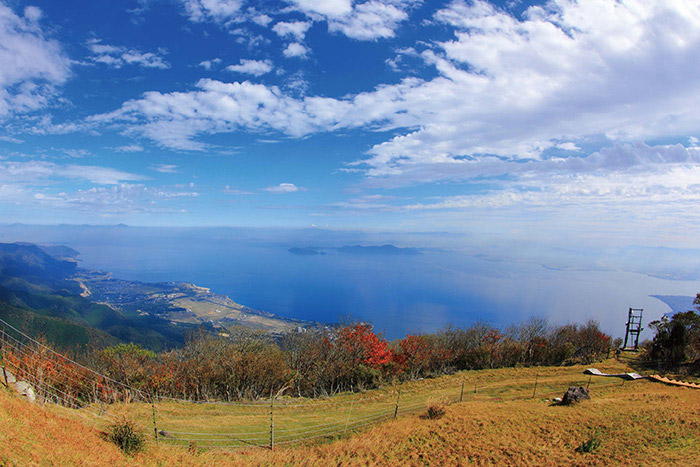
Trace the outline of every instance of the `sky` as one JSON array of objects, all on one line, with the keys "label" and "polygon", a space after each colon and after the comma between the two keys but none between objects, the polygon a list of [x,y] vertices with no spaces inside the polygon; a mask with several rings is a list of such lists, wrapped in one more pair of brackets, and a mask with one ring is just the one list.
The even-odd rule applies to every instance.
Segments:
[{"label": "sky", "polygon": [[239,0],[38,1],[0,0],[0,223],[126,224],[140,226],[213,226],[302,227],[419,232],[458,232],[477,242],[536,241],[551,244],[700,248],[700,23],[700,3],[694,0],[553,0],[549,1],[289,0],[279,2]]}]

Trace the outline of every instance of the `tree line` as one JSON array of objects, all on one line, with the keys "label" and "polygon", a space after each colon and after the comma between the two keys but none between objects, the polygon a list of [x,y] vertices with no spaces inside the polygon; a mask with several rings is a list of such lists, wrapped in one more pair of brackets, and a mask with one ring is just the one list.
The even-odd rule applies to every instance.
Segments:
[{"label": "tree line", "polygon": [[92,354],[90,364],[109,377],[150,394],[197,401],[256,399],[279,393],[302,397],[328,396],[341,392],[376,388],[387,382],[433,377],[461,370],[520,366],[588,363],[608,356],[611,349],[611,338],[600,330],[599,324],[592,320],[583,325],[573,324],[552,326],[543,318],[533,318],[523,323],[502,330],[480,322],[464,328],[449,326],[435,333],[409,335],[396,341],[388,341],[369,324],[361,322],[289,333],[275,339],[267,335],[239,328],[226,338],[202,332],[190,336],[183,347],[156,354],[135,344],[120,344]]}]

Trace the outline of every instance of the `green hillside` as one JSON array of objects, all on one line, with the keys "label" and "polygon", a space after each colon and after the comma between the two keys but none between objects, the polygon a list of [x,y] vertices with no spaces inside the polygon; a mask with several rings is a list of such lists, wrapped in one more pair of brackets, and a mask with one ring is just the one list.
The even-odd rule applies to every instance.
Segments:
[{"label": "green hillside", "polygon": [[[77,263],[70,259],[56,259],[34,244],[0,244],[0,315],[4,320],[17,322],[29,335],[43,334],[56,345],[63,346],[67,343],[85,343],[93,341],[103,343],[118,341],[136,342],[155,351],[178,346],[184,342],[185,336],[196,327],[185,325],[173,325],[167,320],[159,317],[125,313],[106,305],[95,303],[80,295],[83,291],[80,285],[71,278],[77,270]],[[70,334],[77,339],[69,340]]]}]

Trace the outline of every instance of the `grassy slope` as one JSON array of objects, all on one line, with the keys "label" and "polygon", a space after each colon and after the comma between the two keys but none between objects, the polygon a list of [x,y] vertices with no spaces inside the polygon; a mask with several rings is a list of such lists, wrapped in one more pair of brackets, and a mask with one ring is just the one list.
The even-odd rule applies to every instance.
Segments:
[{"label": "grassy slope", "polygon": [[[699,465],[700,459],[700,391],[642,381],[604,386],[610,380],[592,380],[593,399],[575,407],[550,406],[542,397],[511,399],[522,395],[522,385],[532,380],[534,369],[504,369],[481,372],[466,372],[467,378],[477,379],[489,391],[465,398],[465,402],[448,407],[446,415],[441,420],[425,420],[416,415],[410,415],[374,426],[354,435],[320,444],[276,449],[273,453],[256,447],[229,453],[215,450],[190,454],[186,449],[150,445],[146,452],[131,459],[124,456],[113,446],[102,440],[94,422],[61,408],[31,406],[5,390],[0,391],[0,458],[11,465],[31,463],[89,464],[202,465],[256,465],[305,464],[309,465],[348,464],[422,465],[427,464],[561,464],[590,465],[622,464]],[[580,374],[580,367],[540,369],[544,395],[561,385],[561,392],[571,381],[571,374]],[[426,395],[436,388],[452,387],[463,375],[413,383],[416,390],[425,384]],[[595,453],[577,454],[574,449],[597,431],[602,444]],[[621,365],[615,362],[596,366],[602,369],[617,369]],[[193,407],[190,415],[194,418],[199,408]],[[147,408],[134,407],[135,414]],[[209,417],[200,417],[205,425]],[[158,412],[168,412],[166,406]]]},{"label": "grassy slope", "polygon": [[0,318],[15,327],[32,336],[40,336],[57,348],[67,350],[90,347],[95,348],[101,348],[113,345],[119,342],[116,338],[96,328],[76,323],[60,318],[42,315],[30,310],[15,307],[0,299]]}]

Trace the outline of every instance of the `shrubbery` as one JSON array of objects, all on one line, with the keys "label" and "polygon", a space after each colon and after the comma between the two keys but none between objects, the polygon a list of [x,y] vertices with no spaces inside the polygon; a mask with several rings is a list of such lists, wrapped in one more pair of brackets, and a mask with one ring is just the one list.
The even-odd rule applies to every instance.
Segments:
[{"label": "shrubbery", "polygon": [[[645,346],[644,358],[649,363],[659,367],[664,367],[668,369],[678,369],[684,365],[696,372],[700,372],[700,314],[695,311],[691,311],[675,313],[671,318],[665,316],[660,320],[652,322],[648,325],[656,331],[653,341]],[[694,300],[695,309],[700,311],[700,294]]]},{"label": "shrubbery", "polygon": [[390,343],[365,323],[356,323],[333,328],[315,329],[287,334],[277,341],[264,334],[241,330],[227,340],[202,333],[191,337],[183,348],[155,356],[141,351],[135,346],[120,346],[120,352],[108,349],[101,354],[102,369],[111,377],[138,387],[149,393],[196,400],[222,399],[227,400],[263,398],[284,388],[291,395],[311,397],[374,388],[389,380],[429,377],[464,369],[477,369],[521,365],[552,365],[589,362],[606,356],[610,349],[610,338],[601,332],[597,323],[591,321],[582,326],[572,325],[551,327],[544,319],[532,319],[522,324],[500,331],[480,322],[467,328],[448,327],[434,334],[410,335]]},{"label": "shrubbery", "polygon": [[[34,354],[31,359],[18,355],[8,357],[18,359],[13,365],[31,375],[41,375],[42,381],[66,394],[64,403],[80,406],[93,401],[109,402],[163,396],[191,400],[232,400],[266,398],[273,394],[313,397],[374,388],[388,381],[431,377],[466,369],[477,369],[524,365],[553,365],[589,362],[606,356],[610,349],[611,339],[601,332],[597,322],[590,321],[584,325],[550,326],[546,320],[533,318],[523,324],[500,330],[480,322],[466,328],[449,327],[432,334],[410,335],[390,343],[365,322],[289,333],[276,340],[263,333],[242,329],[232,332],[228,338],[217,337],[203,331],[190,337],[182,348],[156,354],[135,344],[122,344],[88,354],[90,358],[88,365],[99,373],[93,373],[54,356],[50,360]],[[117,383],[122,383],[139,391],[130,391]]]},{"label": "shrubbery", "polygon": [[122,418],[120,421],[116,422],[108,427],[107,438],[128,455],[138,452],[143,448],[145,441],[145,436],[139,432],[135,425],[130,419]]}]

